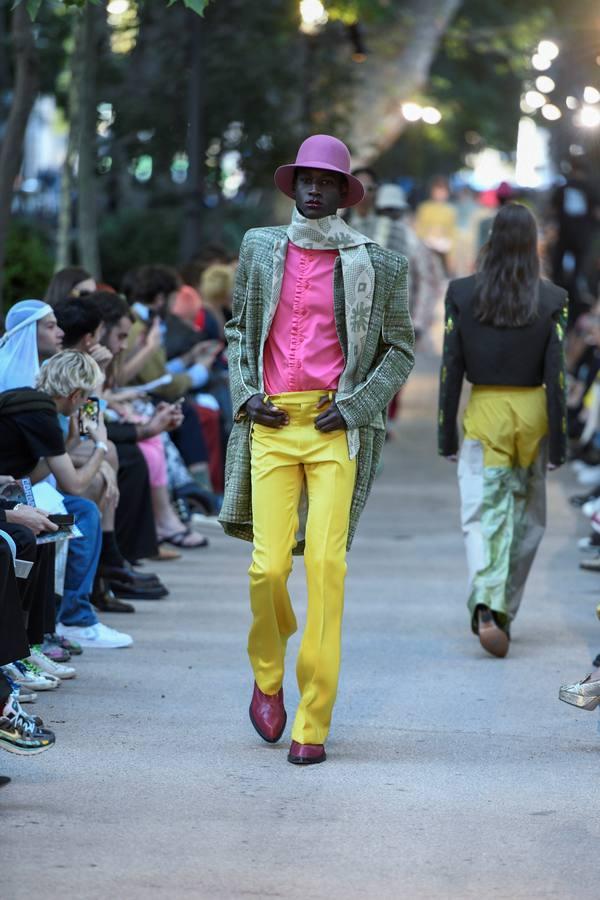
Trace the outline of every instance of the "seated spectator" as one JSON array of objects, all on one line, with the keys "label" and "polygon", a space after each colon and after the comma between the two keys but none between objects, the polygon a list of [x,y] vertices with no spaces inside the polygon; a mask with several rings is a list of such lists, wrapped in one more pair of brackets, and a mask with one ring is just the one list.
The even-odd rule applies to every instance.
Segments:
[{"label": "seated spectator", "polygon": [[83,268],[73,266],[64,268],[55,273],[50,282],[44,299],[46,303],[53,307],[61,301],[67,298],[83,297],[97,290],[96,280]]},{"label": "seated spectator", "polygon": [[[150,405],[151,415],[136,409],[130,394],[127,400],[123,395],[108,393],[106,397],[110,410],[108,430],[117,445],[135,443],[144,455],[148,468],[155,525],[159,543],[169,543],[180,548],[194,548],[208,546],[207,539],[186,527],[171,505],[167,485],[167,469],[164,445],[161,436],[181,426],[183,418],[179,405],[162,402],[155,409]],[[118,370],[121,355],[127,344],[128,335],[132,325],[131,315],[125,301],[116,294],[100,293],[89,298],[101,315],[103,324],[102,340],[114,357],[114,363],[108,374],[108,389],[114,386],[113,368]],[[147,401],[142,401],[138,394],[137,407],[148,407]]]},{"label": "seated spectator", "polygon": [[[136,574],[127,564],[116,534],[116,519],[119,497],[120,458],[114,444],[109,443],[109,453],[96,480],[89,488],[86,497],[95,501],[102,511],[102,548],[92,600],[97,609],[106,612],[134,612],[135,608],[124,599],[160,599],[169,593],[156,576]],[[114,356],[99,340],[104,329],[101,313],[94,300],[95,294],[82,298],[72,298],[56,305],[55,314],[63,332],[64,347],[89,353],[105,373]],[[123,507],[132,510],[153,529],[152,514],[147,508],[147,476],[142,459],[136,461],[136,468],[142,467],[143,472],[138,472],[137,485],[126,482]],[[91,445],[74,434],[69,442],[68,449],[76,465],[81,465],[90,455]],[[156,537],[153,530],[146,542],[148,552],[143,555],[156,555]],[[126,536],[125,546],[130,542]]]},{"label": "seated spectator", "polygon": [[33,386],[41,363],[55,354],[62,348],[63,333],[59,327],[53,310],[49,305],[37,300],[25,300],[17,303],[9,311],[6,317],[6,331],[0,340],[0,392],[18,387]]},{"label": "seated spectator", "polygon": [[201,327],[205,327],[207,313],[211,314],[218,323],[219,331],[219,337],[223,338],[225,324],[231,317],[234,277],[234,272],[230,266],[213,264],[203,272],[200,283],[200,292],[203,303],[203,310],[200,311],[200,315],[205,314],[201,319],[197,318],[196,324]]},{"label": "seated spectator", "polygon": [[70,541],[65,587],[59,614],[58,633],[78,641],[82,646],[103,647],[130,646],[132,638],[100,624],[90,602],[90,597],[101,548],[100,514],[95,504],[81,496],[100,469],[108,451],[106,429],[101,414],[96,428],[90,425],[89,432],[95,449],[83,466],[76,468],[66,450],[64,436],[58,416],[70,417],[75,414],[102,379],[102,374],[97,364],[87,355],[74,351],[62,351],[47,362],[38,374],[37,389],[25,388],[0,393],[0,417],[3,439],[0,443],[0,471],[16,477],[29,476],[33,482],[41,480],[51,473],[62,493],[67,510],[75,514],[77,523],[84,536]]},{"label": "seated spectator", "polygon": [[63,334],[63,346],[68,349],[75,349],[88,354],[98,363],[102,371],[106,371],[112,359],[112,354],[99,340],[102,329],[101,314],[93,302],[86,302],[88,297],[80,299],[76,298],[64,300],[56,304],[54,311],[58,325]]},{"label": "seated spectator", "polygon": [[[161,398],[172,402],[182,399],[194,388],[207,381],[209,376],[207,368],[201,365],[195,368],[192,359],[171,360],[168,368],[166,354],[162,342],[161,323],[179,286],[178,274],[165,266],[146,266],[137,271],[137,275],[129,278],[129,299],[134,317],[134,321],[130,332],[128,353],[120,369],[120,376],[125,384],[147,383],[162,377],[168,377],[168,383],[153,389],[152,393]],[[209,474],[208,453],[198,412],[191,403],[184,400],[182,404],[183,420],[182,425],[172,432],[172,437],[194,479],[202,490],[212,490]]]},{"label": "seated spectator", "polygon": [[[0,747],[5,750],[22,755],[35,755],[51,748],[55,742],[55,737],[53,732],[43,728],[43,724],[25,713],[20,704],[13,683],[0,668]],[[14,660],[29,655],[29,648],[23,624],[21,606],[11,547],[7,541],[0,536],[0,666],[4,667]]]}]

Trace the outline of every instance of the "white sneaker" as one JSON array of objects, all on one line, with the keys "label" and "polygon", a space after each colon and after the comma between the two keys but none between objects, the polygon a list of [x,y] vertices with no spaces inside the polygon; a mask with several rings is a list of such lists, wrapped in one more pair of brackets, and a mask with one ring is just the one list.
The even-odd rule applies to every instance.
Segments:
[{"label": "white sneaker", "polygon": [[577,471],[577,480],[580,485],[591,488],[600,484],[600,466],[586,466]]},{"label": "white sneaker", "polygon": [[57,677],[61,680],[73,679],[76,675],[76,668],[58,663],[45,656],[38,647],[32,647],[32,652],[27,661],[34,663],[44,674],[48,674]]},{"label": "white sneaker", "polygon": [[119,632],[100,623],[88,627],[68,626],[58,622],[56,630],[58,634],[78,642],[82,647],[111,648],[124,648],[132,645],[133,641],[132,637],[127,634]]},{"label": "white sneaker", "polygon": [[577,543],[578,549],[582,552],[598,553],[600,547],[598,544],[592,543],[592,537],[585,537],[578,539]]},{"label": "white sneaker", "polygon": [[19,661],[5,666],[3,668],[11,679],[19,685],[24,685],[35,692],[56,689],[60,684],[60,679],[42,672],[35,666],[35,671],[23,662]]},{"label": "white sneaker", "polygon": [[589,500],[581,506],[581,511],[586,517],[591,518],[595,513],[600,512],[600,498],[595,498],[590,500]]}]

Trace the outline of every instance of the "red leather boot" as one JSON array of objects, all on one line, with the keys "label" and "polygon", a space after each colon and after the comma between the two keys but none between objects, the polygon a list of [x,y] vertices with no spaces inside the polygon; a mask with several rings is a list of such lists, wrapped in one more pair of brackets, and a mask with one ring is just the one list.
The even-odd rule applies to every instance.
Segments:
[{"label": "red leather boot", "polygon": [[276,743],[282,736],[287,720],[287,714],[284,706],[283,689],[282,687],[276,695],[269,695],[262,693],[255,682],[253,695],[249,711],[250,719],[257,733],[268,743]]}]

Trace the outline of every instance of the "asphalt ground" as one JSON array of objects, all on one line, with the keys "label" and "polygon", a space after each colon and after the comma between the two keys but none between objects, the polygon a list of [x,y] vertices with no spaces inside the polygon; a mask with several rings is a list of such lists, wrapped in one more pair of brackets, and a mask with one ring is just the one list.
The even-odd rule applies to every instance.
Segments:
[{"label": "asphalt ground", "polygon": [[[598,786],[600,747],[598,716],[557,702],[559,684],[583,676],[600,647],[600,629],[594,615],[600,576],[579,571],[575,537],[585,533],[584,519],[566,500],[575,489],[573,474],[564,470],[549,478],[549,528],[529,583],[507,660],[488,658],[470,632],[465,603],[466,565],[459,526],[456,469],[435,456],[435,360],[422,357],[405,396],[402,416],[349,558],[342,675],[325,765],[299,769],[286,763],[290,731],[276,747],[261,743],[247,717],[252,681],[245,648],[249,617],[246,574],[251,547],[211,529],[211,547],[157,568],[172,590],[164,602],[138,602],[135,616],[106,616],[107,623],[133,633],[136,644],[125,651],[88,651],[76,661],[78,676],[31,707],[58,733],[54,750],[31,759],[1,753],[0,771],[14,780],[0,792],[0,897],[10,900],[47,896],[77,900],[157,898],[382,898],[467,900],[471,898],[595,900],[600,896]],[[290,640],[286,700],[291,719],[298,699],[293,666],[300,638]],[[297,562],[290,582],[300,622],[305,608],[303,565]]]}]

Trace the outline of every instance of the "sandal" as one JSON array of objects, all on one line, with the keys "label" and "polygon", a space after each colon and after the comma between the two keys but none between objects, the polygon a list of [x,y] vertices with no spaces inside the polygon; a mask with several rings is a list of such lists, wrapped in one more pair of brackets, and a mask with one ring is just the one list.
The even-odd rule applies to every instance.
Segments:
[{"label": "sandal", "polygon": [[[185,549],[195,549],[207,547],[209,544],[209,540],[188,528],[180,531],[160,537],[159,540],[162,543],[166,543],[178,548]],[[199,543],[186,543],[186,539],[191,538],[200,538]]]},{"label": "sandal", "polygon": [[154,561],[172,561],[181,558],[182,554],[174,550],[160,544],[159,545],[157,555],[149,558]]}]

